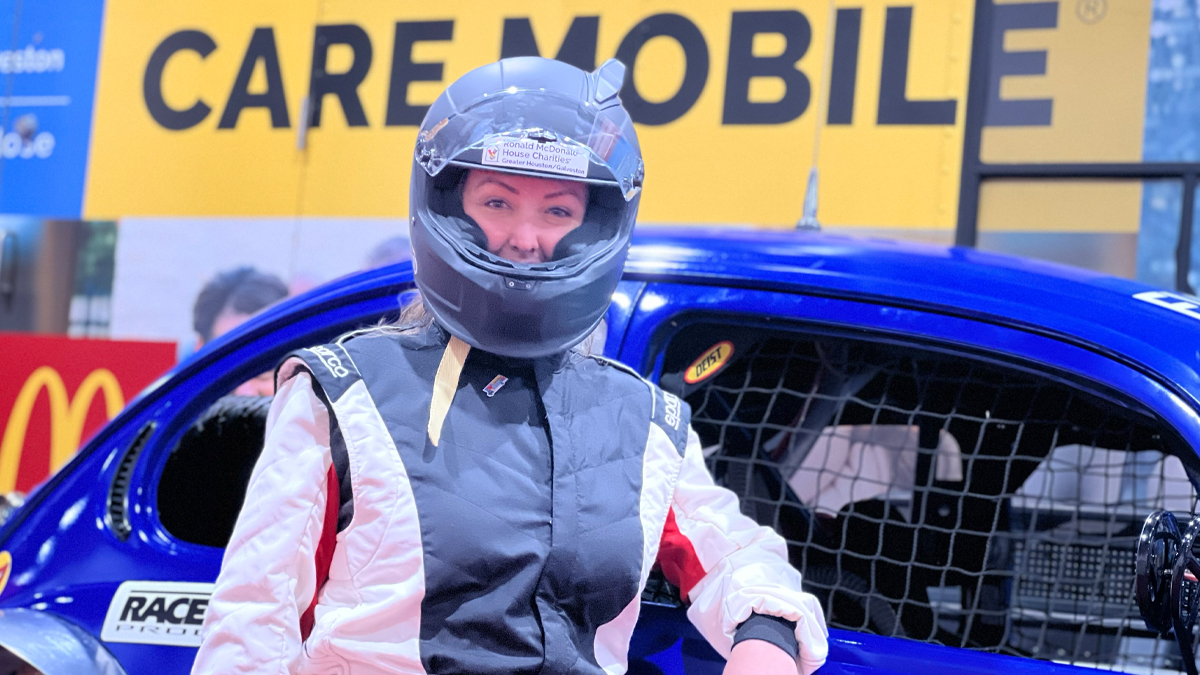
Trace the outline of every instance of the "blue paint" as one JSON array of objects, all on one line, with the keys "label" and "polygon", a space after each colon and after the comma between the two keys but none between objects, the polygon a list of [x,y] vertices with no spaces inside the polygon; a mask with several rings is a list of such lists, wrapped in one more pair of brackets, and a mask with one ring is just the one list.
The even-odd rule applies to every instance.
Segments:
[{"label": "blue paint", "polygon": [[0,212],[78,219],[82,211],[104,3],[97,0],[0,0],[0,130]]},{"label": "blue paint", "polygon": [[[607,353],[648,371],[666,339],[700,312],[732,312],[760,321],[801,321],[811,330],[870,332],[879,341],[932,341],[952,350],[960,347],[1087,380],[1131,395],[1177,429],[1193,447],[1200,447],[1200,356],[1194,343],[1199,320],[1132,298],[1147,286],[1081,270],[973,251],[810,234],[647,230],[639,233],[619,295],[610,312]],[[282,303],[220,338],[138,396],[0,530],[0,547],[13,555],[13,577],[0,596],[0,607],[45,607],[98,637],[113,593],[124,580],[212,581],[219,570],[222,550],[179,541],[164,530],[157,517],[157,482],[172,448],[196,416],[241,381],[273,366],[276,359],[293,348],[324,342],[342,332],[398,312],[400,295],[411,288],[411,265],[404,263],[349,276]],[[1065,675],[1077,668],[871,635],[833,631],[826,674],[989,675],[1008,672]],[[723,663],[676,608],[646,605],[629,651],[634,675],[719,675]],[[149,422],[157,425],[132,473],[128,513],[133,536],[121,542],[106,524],[108,494],[122,455]],[[130,673],[187,674],[195,649],[114,643],[107,646]]]}]

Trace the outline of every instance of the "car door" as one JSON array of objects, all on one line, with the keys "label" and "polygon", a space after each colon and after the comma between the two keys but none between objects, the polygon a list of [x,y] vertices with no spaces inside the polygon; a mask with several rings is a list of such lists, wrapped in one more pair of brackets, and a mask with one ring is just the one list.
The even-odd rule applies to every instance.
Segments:
[{"label": "car door", "polygon": [[[779,531],[788,542],[789,556],[825,609],[831,630],[830,659],[823,672],[859,672],[862,666],[883,672],[925,673],[945,662],[958,671],[994,673],[1016,668],[1059,669],[1065,664],[1121,670],[1183,671],[1178,646],[1145,627],[1134,600],[1134,551],[1145,517],[1158,508],[1189,514],[1196,503],[1197,413],[1154,379],[1087,349],[1000,325],[869,302],[684,283],[648,283],[638,301],[619,357],[688,402],[714,479],[740,496],[744,513]],[[721,662],[683,618],[682,604],[666,583],[656,579],[633,647],[631,673],[720,673]]]}]

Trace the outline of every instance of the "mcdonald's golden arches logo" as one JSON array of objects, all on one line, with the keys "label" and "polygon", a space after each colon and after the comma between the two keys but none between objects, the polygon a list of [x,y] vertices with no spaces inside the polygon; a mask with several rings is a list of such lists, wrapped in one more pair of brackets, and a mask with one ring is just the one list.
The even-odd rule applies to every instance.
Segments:
[{"label": "mcdonald's golden arches logo", "polygon": [[0,594],[4,591],[11,573],[12,559],[8,551],[0,551]]},{"label": "mcdonald's golden arches logo", "polygon": [[103,393],[107,418],[112,420],[125,405],[124,395],[116,376],[106,368],[94,369],[81,383],[73,397],[69,396],[62,378],[56,370],[48,365],[36,369],[27,379],[18,394],[12,407],[0,446],[0,495],[15,490],[26,436],[37,397],[43,388],[48,393],[50,414],[50,471],[55,471],[68,461],[78,449],[90,407],[97,394]]}]

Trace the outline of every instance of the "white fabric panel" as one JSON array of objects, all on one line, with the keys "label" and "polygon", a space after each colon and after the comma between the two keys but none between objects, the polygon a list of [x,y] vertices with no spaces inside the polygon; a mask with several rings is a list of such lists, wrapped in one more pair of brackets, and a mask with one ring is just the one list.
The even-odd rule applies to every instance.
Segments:
[{"label": "white fabric panel", "polygon": [[283,384],[276,394],[267,421],[264,449],[252,473],[244,505],[234,529],[206,615],[203,642],[193,667],[193,675],[294,674],[302,653],[298,618],[313,597],[316,580],[314,556],[326,508],[326,478],[330,465],[328,411],[314,394],[308,374],[301,374]]},{"label": "white fabric panel", "polygon": [[303,664],[297,675],[350,671],[357,675],[425,675],[419,649],[421,606],[425,592],[422,542],[416,507],[409,478],[393,440],[361,380],[355,383],[333,404],[349,454],[355,509],[352,522],[339,536],[338,547],[308,645],[309,658]]},{"label": "white fabric panel", "polygon": [[800,573],[789,564],[785,541],[770,528],[760,526],[740,512],[737,497],[730,491],[715,485],[705,465],[698,436],[689,429],[688,444],[675,492],[673,505],[679,530],[692,544],[706,575],[691,591],[688,617],[714,648],[728,659],[737,627],[754,612],[780,617],[797,622],[796,634],[799,644],[798,668],[803,675],[809,675],[825,662],[828,650],[824,614],[816,598],[802,591]]},{"label": "white fabric panel", "polygon": [[598,665],[609,675],[623,675],[628,667],[628,648],[640,611],[640,596],[657,556],[662,532],[670,506],[671,497],[683,462],[672,441],[658,425],[651,423],[644,457],[639,512],[643,536],[642,567],[638,592],[626,608],[612,621],[597,628],[594,649]]}]

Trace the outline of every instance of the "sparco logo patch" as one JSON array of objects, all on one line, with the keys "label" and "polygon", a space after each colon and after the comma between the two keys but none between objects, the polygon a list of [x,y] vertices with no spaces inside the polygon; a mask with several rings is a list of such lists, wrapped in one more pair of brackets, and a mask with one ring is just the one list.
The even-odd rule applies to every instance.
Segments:
[{"label": "sparco logo patch", "polygon": [[665,402],[664,418],[667,424],[671,425],[673,429],[679,430],[681,419],[681,400],[673,394],[663,391]]},{"label": "sparco logo patch", "polygon": [[201,645],[201,630],[206,609],[214,587],[211,583],[128,581],[121,584],[114,595],[103,625],[101,639],[108,642],[115,642],[197,647]]},{"label": "sparco logo patch", "polygon": [[315,355],[321,362],[334,376],[339,378],[347,376],[349,372],[335,352],[327,347],[322,346],[306,349]]}]

